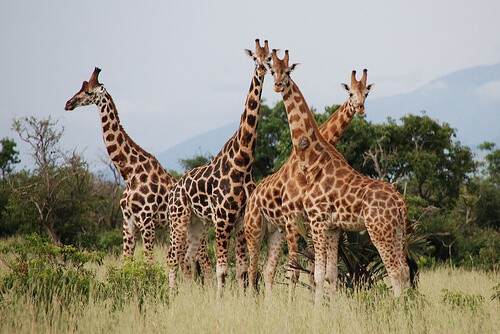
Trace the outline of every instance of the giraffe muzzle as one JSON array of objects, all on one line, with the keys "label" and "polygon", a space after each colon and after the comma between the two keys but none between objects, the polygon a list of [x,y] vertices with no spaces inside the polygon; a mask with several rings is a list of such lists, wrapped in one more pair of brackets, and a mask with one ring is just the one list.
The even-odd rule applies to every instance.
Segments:
[{"label": "giraffe muzzle", "polygon": [[365,109],[363,104],[360,105],[355,107],[356,114],[357,113],[361,115],[363,115],[365,113]]},{"label": "giraffe muzzle", "polygon": [[283,91],[284,87],[285,86],[281,83],[275,83],[274,88],[275,92],[278,92],[279,93]]},{"label": "giraffe muzzle", "polygon": [[71,100],[67,102],[65,108],[66,111],[73,111],[75,108],[76,107],[74,103]]}]

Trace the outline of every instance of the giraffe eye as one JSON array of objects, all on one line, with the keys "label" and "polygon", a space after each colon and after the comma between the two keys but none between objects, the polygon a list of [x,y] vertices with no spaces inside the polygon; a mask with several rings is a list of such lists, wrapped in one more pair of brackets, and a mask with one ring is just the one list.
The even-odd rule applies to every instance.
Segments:
[{"label": "giraffe eye", "polygon": [[86,91],[85,94],[90,96],[91,95],[94,93]]},{"label": "giraffe eye", "polygon": [[349,93],[349,96],[352,97],[353,97],[353,93]]}]

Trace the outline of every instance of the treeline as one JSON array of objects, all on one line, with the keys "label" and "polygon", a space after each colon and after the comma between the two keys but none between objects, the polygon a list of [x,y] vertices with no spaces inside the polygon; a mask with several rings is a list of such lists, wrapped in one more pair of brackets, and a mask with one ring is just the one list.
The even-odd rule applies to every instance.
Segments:
[{"label": "treeline", "polygon": [[[408,205],[411,229],[424,236],[430,243],[425,257],[419,259],[421,264],[431,264],[438,260],[448,260],[456,264],[498,270],[500,259],[500,151],[491,143],[484,143],[479,147],[485,154],[484,161],[478,161],[470,148],[455,140],[456,130],[445,123],[440,123],[423,112],[416,115],[410,114],[398,120],[388,119],[384,124],[373,124],[364,117],[356,116],[336,146],[352,167],[365,175],[394,183],[405,197]],[[4,137],[0,154],[1,181],[0,212],[0,235],[5,236],[37,233],[56,243],[70,244],[88,249],[121,251],[121,232],[122,218],[118,203],[122,188],[119,177],[109,163],[115,177],[111,180],[90,172],[88,162],[77,152],[64,150],[59,143],[63,131],[52,118],[39,120],[33,117],[14,120],[13,126],[20,138],[32,147],[33,170],[14,171],[13,167],[19,163],[15,140]],[[293,149],[284,104],[280,102],[271,108],[263,103],[261,106],[254,166],[254,179],[258,182],[279,169]],[[186,170],[204,164],[212,157],[199,155],[179,162]],[[317,123],[322,124],[340,105],[334,105],[319,113],[313,110]],[[169,171],[175,177],[181,175],[176,171]]]}]

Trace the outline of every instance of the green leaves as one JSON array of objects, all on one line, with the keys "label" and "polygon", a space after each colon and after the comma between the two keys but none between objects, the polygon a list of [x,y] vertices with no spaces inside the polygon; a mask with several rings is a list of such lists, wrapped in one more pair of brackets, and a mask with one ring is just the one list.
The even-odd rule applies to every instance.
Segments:
[{"label": "green leaves", "polygon": [[21,161],[18,158],[19,152],[15,150],[16,145],[15,141],[8,138],[2,138],[0,142],[2,146],[2,150],[0,152],[0,169],[2,173],[2,179],[4,179],[8,174],[12,172],[13,166]]}]

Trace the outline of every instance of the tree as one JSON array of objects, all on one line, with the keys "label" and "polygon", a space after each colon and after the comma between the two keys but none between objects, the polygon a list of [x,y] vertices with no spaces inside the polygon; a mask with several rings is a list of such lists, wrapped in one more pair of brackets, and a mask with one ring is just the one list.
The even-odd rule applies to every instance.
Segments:
[{"label": "tree", "polygon": [[19,151],[14,150],[17,144],[12,140],[8,138],[2,138],[0,142],[2,145],[2,149],[0,152],[0,167],[1,171],[0,188],[0,235],[4,235],[8,233],[12,228],[12,226],[7,226],[3,222],[2,215],[3,217],[5,212],[10,196],[11,198],[12,190],[8,184],[7,177],[9,177],[13,170],[13,165],[20,162],[18,158]]},{"label": "tree", "polygon": [[179,159],[179,164],[183,167],[184,171],[184,172],[191,169],[201,166],[205,165],[213,159],[213,157],[211,154],[207,153],[204,155],[200,153],[198,153],[192,158],[183,159]]},{"label": "tree", "polygon": [[13,165],[19,163],[20,161],[18,158],[19,152],[15,150],[16,145],[15,141],[8,138],[2,138],[0,142],[2,146],[2,150],[0,152],[0,169],[2,173],[2,180],[5,179],[8,174],[12,172],[13,168]]},{"label": "tree", "polygon": [[487,176],[492,183],[498,187],[500,184],[500,149],[495,149],[495,143],[485,142],[478,146],[480,150],[491,152],[485,156],[485,160],[486,166],[485,171]]},{"label": "tree", "polygon": [[34,161],[35,168],[33,172],[27,171],[21,173],[10,181],[14,193],[17,197],[17,201],[13,200],[10,207],[11,210],[21,209],[12,205],[21,205],[21,208],[26,203],[34,207],[39,225],[38,234],[42,234],[42,227],[48,232],[53,243],[57,245],[61,244],[61,238],[56,225],[58,215],[66,204],[65,200],[72,189],[65,187],[65,183],[73,176],[78,176],[86,172],[86,165],[81,156],[74,152],[65,152],[58,144],[65,129],[56,129],[57,122],[50,117],[46,119],[39,120],[33,116],[14,119],[12,127],[19,135],[21,139],[30,145],[32,149],[31,157]]},{"label": "tree", "polygon": [[290,139],[286,110],[282,101],[280,101],[272,108],[270,108],[262,102],[260,107],[258,128],[254,162],[253,167],[253,176],[256,181],[260,181],[271,173],[278,170],[277,164],[282,164],[285,160],[280,163],[275,162],[279,159],[283,147],[279,145],[283,140]]},{"label": "tree", "polygon": [[483,176],[483,178],[477,178],[474,183],[476,192],[478,199],[474,206],[474,214],[478,224],[482,227],[488,227],[497,229],[500,229],[500,149],[495,149],[495,144],[486,142],[479,146],[480,150],[490,151],[485,157]]}]

